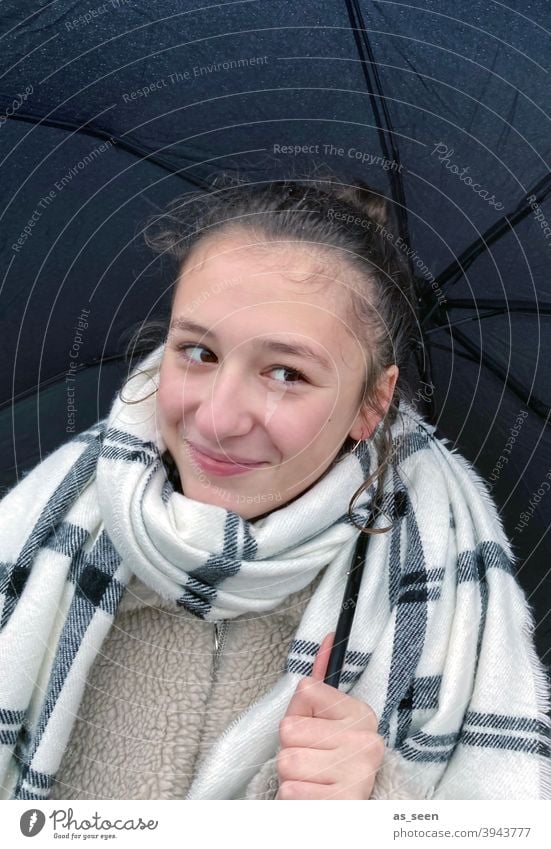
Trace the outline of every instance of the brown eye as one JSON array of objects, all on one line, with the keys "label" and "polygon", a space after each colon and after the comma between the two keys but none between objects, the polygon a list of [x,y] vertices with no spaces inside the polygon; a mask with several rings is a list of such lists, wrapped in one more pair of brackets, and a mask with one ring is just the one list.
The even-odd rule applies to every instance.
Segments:
[{"label": "brown eye", "polygon": [[292,375],[297,379],[290,381],[282,381],[278,380],[273,382],[288,384],[296,384],[304,382],[308,382],[306,378],[300,371],[283,366],[276,366],[270,371],[282,371]]},{"label": "brown eye", "polygon": [[177,350],[182,353],[185,359],[193,363],[200,363],[205,361],[203,360],[194,358],[194,357],[189,355],[187,352],[190,348],[194,351],[205,351],[209,356],[214,357],[214,355],[208,349],[203,346],[194,344],[185,344],[177,346]]}]

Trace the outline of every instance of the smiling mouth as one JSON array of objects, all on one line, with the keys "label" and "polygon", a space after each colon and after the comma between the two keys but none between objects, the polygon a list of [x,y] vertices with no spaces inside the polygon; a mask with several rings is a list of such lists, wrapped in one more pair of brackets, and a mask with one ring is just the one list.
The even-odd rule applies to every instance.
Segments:
[{"label": "smiling mouth", "polygon": [[260,465],[265,461],[250,461],[238,458],[220,457],[209,452],[191,443],[189,443],[193,449],[212,460],[226,464],[247,465]]},{"label": "smiling mouth", "polygon": [[245,463],[245,462],[230,460],[220,460],[202,451],[192,444],[188,442],[192,455],[200,465],[205,467],[209,470],[215,472],[230,472],[246,471],[265,466],[267,463],[263,461],[259,462]]}]

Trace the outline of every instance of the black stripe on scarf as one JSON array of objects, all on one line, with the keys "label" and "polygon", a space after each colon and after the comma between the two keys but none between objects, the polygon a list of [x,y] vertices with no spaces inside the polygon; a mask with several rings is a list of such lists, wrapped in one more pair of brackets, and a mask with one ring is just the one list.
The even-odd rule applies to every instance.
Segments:
[{"label": "black stripe on scarf", "polygon": [[81,493],[94,474],[99,450],[99,438],[93,438],[50,497],[22,548],[15,564],[0,563],[0,592],[5,595],[0,624],[0,631],[7,624],[24,589],[36,556],[40,548],[48,544],[51,537],[55,536],[60,520]]},{"label": "black stripe on scarf", "polygon": [[54,710],[87,630],[98,608],[114,617],[125,587],[113,576],[122,560],[111,543],[106,533],[102,531],[89,552],[78,552],[84,563],[81,580],[74,588],[74,594],[62,631],[50,674],[48,685],[37,723],[27,744],[19,749],[18,756],[22,763],[19,779],[13,795],[13,799],[39,799],[46,798],[53,784],[55,776],[38,772],[31,767],[32,759],[37,750],[45,728]]}]

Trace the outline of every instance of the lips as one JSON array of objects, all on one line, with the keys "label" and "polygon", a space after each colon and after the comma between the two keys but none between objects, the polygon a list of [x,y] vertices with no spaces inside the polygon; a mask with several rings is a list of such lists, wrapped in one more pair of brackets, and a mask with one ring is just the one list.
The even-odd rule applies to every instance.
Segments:
[{"label": "lips", "polygon": [[246,465],[255,466],[263,464],[263,461],[255,461],[242,458],[216,455],[209,450],[205,450],[205,449],[192,443],[189,443],[194,450],[200,453],[204,456],[212,460],[228,465]]},{"label": "lips", "polygon": [[225,458],[221,460],[205,452],[190,442],[188,444],[191,450],[193,456],[199,465],[206,471],[218,474],[236,474],[264,466],[266,462],[241,462],[233,458],[229,461]]}]

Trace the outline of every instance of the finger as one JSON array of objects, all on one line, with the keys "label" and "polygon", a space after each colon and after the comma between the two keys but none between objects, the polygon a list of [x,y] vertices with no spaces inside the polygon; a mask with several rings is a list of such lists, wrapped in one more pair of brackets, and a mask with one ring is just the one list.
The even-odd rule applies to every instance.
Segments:
[{"label": "finger", "polygon": [[300,680],[286,710],[285,716],[294,715],[305,717],[317,717],[325,719],[355,721],[365,719],[368,729],[376,731],[378,727],[378,720],[372,708],[367,704],[321,681],[309,677]]},{"label": "finger", "polygon": [[324,749],[334,749],[354,739],[362,740],[365,734],[374,734],[365,718],[340,720],[301,716],[288,714],[279,722],[279,739],[282,747],[298,747]]},{"label": "finger", "polygon": [[286,715],[279,724],[279,738],[282,748],[291,747],[303,747],[308,748],[331,749],[337,748],[340,744],[342,731],[346,728],[344,721],[294,715]]},{"label": "finger", "polygon": [[309,781],[322,784],[329,784],[341,779],[343,770],[335,765],[335,752],[297,747],[280,749],[277,755],[277,771],[280,784],[284,781],[290,780],[297,781]]},{"label": "finger", "polygon": [[382,760],[380,741],[374,736],[366,739],[360,749],[352,743],[342,745],[336,750],[326,750],[297,747],[281,748],[276,757],[279,783],[289,780],[294,781],[309,781],[322,784],[340,783],[349,787],[358,784],[372,783],[381,764]]},{"label": "finger", "polygon": [[339,796],[340,786],[331,784],[327,785],[311,782],[297,781],[286,781],[279,785],[279,788],[274,800],[325,800],[345,797]]},{"label": "finger", "polygon": [[336,632],[330,632],[324,639],[321,644],[315,659],[310,677],[313,679],[323,681],[325,676]]},{"label": "finger", "polygon": [[300,680],[290,701],[285,715],[297,715],[307,717],[317,716],[327,719],[343,719],[347,717],[350,709],[347,703],[347,694],[343,693],[321,681],[309,677]]}]

